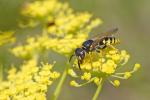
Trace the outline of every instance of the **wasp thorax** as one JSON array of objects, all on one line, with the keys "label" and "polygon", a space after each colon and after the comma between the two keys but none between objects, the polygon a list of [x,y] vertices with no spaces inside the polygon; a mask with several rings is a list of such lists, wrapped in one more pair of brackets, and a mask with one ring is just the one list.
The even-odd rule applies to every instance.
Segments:
[{"label": "wasp thorax", "polygon": [[90,48],[92,44],[94,41],[92,40],[88,40],[84,42],[83,41],[82,48],[82,49],[86,51],[87,52],[91,51],[90,50]]}]

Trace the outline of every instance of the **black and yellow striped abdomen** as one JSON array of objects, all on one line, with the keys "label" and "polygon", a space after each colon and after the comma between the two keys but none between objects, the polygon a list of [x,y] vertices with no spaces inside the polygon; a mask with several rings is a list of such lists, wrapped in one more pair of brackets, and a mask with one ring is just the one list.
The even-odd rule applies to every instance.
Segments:
[{"label": "black and yellow striped abdomen", "polygon": [[99,44],[98,48],[99,46],[99,49],[103,49],[107,47],[109,45],[114,45],[120,43],[120,40],[116,38],[113,36],[106,36],[102,38],[101,38],[99,42],[98,46]]},{"label": "black and yellow striped abdomen", "polygon": [[100,40],[104,43],[102,44],[108,45],[112,45],[120,43],[120,40],[116,38],[113,36],[110,36],[102,38],[102,40]]}]

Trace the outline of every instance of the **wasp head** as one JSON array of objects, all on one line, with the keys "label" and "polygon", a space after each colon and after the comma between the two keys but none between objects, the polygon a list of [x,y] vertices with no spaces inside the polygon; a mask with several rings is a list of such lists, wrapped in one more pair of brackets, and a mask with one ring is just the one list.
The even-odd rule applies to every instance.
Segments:
[{"label": "wasp head", "polygon": [[77,48],[75,51],[75,56],[77,57],[78,61],[78,65],[81,70],[80,65],[80,63],[81,65],[85,56],[85,51],[81,48]]},{"label": "wasp head", "polygon": [[83,49],[79,48],[78,47],[75,51],[75,54],[78,60],[82,63],[83,60],[85,56],[85,51]]}]

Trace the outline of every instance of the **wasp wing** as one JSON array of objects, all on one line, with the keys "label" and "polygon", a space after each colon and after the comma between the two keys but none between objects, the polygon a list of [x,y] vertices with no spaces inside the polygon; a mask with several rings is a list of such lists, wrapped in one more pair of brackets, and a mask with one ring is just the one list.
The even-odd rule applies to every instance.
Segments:
[{"label": "wasp wing", "polygon": [[119,28],[114,28],[110,30],[102,33],[100,33],[96,35],[91,37],[91,40],[96,40],[101,38],[105,36],[110,36],[116,33],[117,33],[118,29]]},{"label": "wasp wing", "polygon": [[95,47],[96,46],[97,46],[100,41],[103,37],[110,36],[111,36],[116,33],[117,33],[118,29],[119,28],[114,28],[110,30],[109,31],[98,34],[91,38],[91,40],[93,40],[94,41],[91,46],[93,50]]}]

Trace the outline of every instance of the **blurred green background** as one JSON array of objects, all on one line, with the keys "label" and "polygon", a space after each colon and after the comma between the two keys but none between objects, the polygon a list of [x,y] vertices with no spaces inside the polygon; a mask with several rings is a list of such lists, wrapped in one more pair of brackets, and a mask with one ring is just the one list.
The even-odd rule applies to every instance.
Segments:
[{"label": "blurred green background", "polygon": [[[94,33],[97,33],[105,31],[110,29],[114,27],[118,27],[119,29],[119,34],[117,34],[121,41],[121,45],[118,47],[125,49],[131,54],[131,58],[129,63],[126,67],[130,68],[131,67],[132,67],[134,63],[138,62],[142,64],[142,66],[141,70],[135,73],[132,78],[126,81],[125,80],[121,81],[121,86],[117,89],[108,83],[105,84],[102,91],[101,96],[101,100],[150,100],[150,52],[149,54],[150,48],[150,27],[150,0],[64,0],[62,1],[69,2],[72,8],[73,8],[77,11],[88,11],[94,15],[96,17],[100,17],[103,21],[104,22],[100,27],[95,30],[94,29]],[[25,0],[0,0],[0,30],[18,30],[17,24],[19,19],[21,18],[20,13],[21,7],[24,1]],[[66,82],[60,95],[59,100],[90,100],[90,98],[92,98],[94,91],[95,93],[96,86],[92,85],[88,85],[80,88],[76,88],[68,86],[69,78]],[[5,66],[6,66],[12,63],[16,64],[19,61],[13,59],[11,55],[8,50],[6,50],[7,46],[4,46],[0,47],[0,63],[1,63]],[[30,34],[28,32],[32,33],[33,30],[27,29],[29,30],[20,31],[16,32],[18,37],[23,37],[20,39],[25,39],[26,33]],[[50,92],[54,90],[56,85],[52,85],[54,86],[50,89]],[[35,30],[33,31],[39,31],[37,30],[39,29]]]}]

